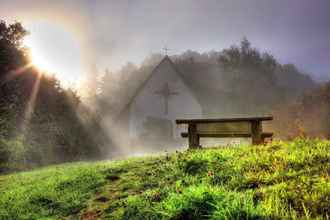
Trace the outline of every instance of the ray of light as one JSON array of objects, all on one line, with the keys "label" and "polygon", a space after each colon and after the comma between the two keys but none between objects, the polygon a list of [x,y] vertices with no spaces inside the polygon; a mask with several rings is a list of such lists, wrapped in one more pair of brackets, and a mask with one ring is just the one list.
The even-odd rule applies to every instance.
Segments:
[{"label": "ray of light", "polygon": [[31,119],[32,113],[33,115],[36,100],[39,90],[40,83],[41,77],[41,73],[39,73],[38,72],[37,77],[33,86],[31,94],[27,103],[26,108],[24,112],[24,117],[21,126],[21,130],[24,134],[25,132]]},{"label": "ray of light", "polygon": [[14,79],[25,72],[25,71],[33,66],[33,65],[34,64],[30,63],[26,65],[17,69],[10,71],[8,75],[7,74],[2,82],[2,84],[3,84]]}]

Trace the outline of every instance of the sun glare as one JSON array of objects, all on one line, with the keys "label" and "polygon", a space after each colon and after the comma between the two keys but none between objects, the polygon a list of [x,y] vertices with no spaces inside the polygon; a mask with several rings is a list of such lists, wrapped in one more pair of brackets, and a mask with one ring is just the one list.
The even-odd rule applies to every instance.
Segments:
[{"label": "sun glare", "polygon": [[47,64],[47,60],[44,59],[44,57],[41,52],[38,52],[37,49],[33,49],[32,48],[31,53],[32,64],[36,67],[42,71],[46,73],[49,71],[50,72],[54,70],[54,69],[48,62]]},{"label": "sun glare", "polygon": [[30,33],[26,38],[24,42],[25,45],[30,48],[31,54],[32,64],[42,71],[46,73],[54,74],[61,82],[65,86],[74,84],[78,81],[82,66],[81,55],[81,47],[77,38],[73,33],[68,30],[63,26],[47,22],[35,22],[26,26]]}]

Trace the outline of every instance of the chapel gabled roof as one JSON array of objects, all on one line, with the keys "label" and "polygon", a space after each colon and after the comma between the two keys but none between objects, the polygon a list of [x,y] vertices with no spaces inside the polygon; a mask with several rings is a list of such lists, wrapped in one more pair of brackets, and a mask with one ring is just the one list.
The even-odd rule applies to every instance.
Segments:
[{"label": "chapel gabled roof", "polygon": [[161,60],[159,64],[155,66],[149,75],[144,81],[137,89],[134,94],[123,107],[119,112],[119,114],[127,109],[131,105],[134,100],[142,90],[152,77],[153,75],[161,65],[167,61],[171,66],[174,70],[177,75],[181,78],[184,84],[185,84],[192,94],[196,99],[199,103],[199,101],[194,91],[187,83],[185,79],[176,66],[173,62],[168,55],[164,55],[166,56]]}]

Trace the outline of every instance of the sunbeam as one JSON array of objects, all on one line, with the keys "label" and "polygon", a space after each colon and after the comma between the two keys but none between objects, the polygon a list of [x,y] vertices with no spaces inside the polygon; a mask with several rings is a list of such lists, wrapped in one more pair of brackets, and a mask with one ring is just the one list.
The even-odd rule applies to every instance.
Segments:
[{"label": "sunbeam", "polygon": [[6,75],[2,83],[5,83],[9,81],[14,79],[25,72],[28,69],[34,66],[33,65],[32,63],[28,63],[28,64],[24,66],[14,70],[10,71],[8,75]]},{"label": "sunbeam", "polygon": [[28,101],[25,109],[24,114],[23,120],[21,126],[21,130],[23,133],[24,134],[26,130],[31,119],[32,114],[33,114],[36,101],[39,90],[40,82],[42,74],[41,73],[37,73],[37,77],[35,81],[32,89],[31,94]]}]

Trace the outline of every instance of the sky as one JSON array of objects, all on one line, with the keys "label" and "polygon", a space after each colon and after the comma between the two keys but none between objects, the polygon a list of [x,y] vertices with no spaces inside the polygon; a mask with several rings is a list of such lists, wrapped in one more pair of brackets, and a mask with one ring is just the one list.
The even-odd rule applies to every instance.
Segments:
[{"label": "sky", "polygon": [[[46,22],[62,27],[73,35],[80,49],[81,68],[74,73],[76,80],[81,72],[88,72],[88,67],[95,63],[100,72],[106,68],[117,70],[129,61],[138,64],[146,57],[154,53],[161,53],[164,46],[170,47],[169,55],[178,54],[190,49],[200,52],[206,52],[212,50],[220,50],[228,47],[233,44],[238,44],[243,37],[247,37],[254,47],[272,54],[282,63],[293,63],[317,80],[330,80],[330,0],[324,0],[205,0],[201,1],[195,0],[103,0],[59,0],[55,1],[23,0],[0,0],[0,18],[10,22],[16,20],[33,29],[35,23]],[[31,35],[35,34],[31,30]]]}]

